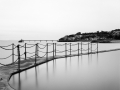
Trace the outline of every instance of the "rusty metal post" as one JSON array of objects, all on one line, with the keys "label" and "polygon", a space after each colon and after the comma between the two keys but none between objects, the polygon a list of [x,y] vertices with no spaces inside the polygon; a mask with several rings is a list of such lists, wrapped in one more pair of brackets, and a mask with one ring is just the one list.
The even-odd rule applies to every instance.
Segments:
[{"label": "rusty metal post", "polygon": [[14,42],[12,45],[12,63],[14,63]]},{"label": "rusty metal post", "polygon": [[70,44],[70,56],[71,54],[71,42]]},{"label": "rusty metal post", "polygon": [[56,42],[55,44],[55,57],[56,55]]},{"label": "rusty metal post", "polygon": [[65,43],[65,57],[67,57],[67,43]]},{"label": "rusty metal post", "polygon": [[37,58],[39,56],[39,52],[38,43],[36,45],[36,52]]},{"label": "rusty metal post", "polygon": [[35,65],[36,65],[37,53],[37,45],[36,43],[35,52]]},{"label": "rusty metal post", "polygon": [[17,45],[18,57],[18,69],[20,73],[20,49],[19,45]]},{"label": "rusty metal post", "polygon": [[98,41],[97,43],[97,54],[98,52]]},{"label": "rusty metal post", "polygon": [[26,42],[25,45],[25,54],[24,52],[25,56],[25,61],[27,56],[26,53],[27,55],[26,46]]},{"label": "rusty metal post", "polygon": [[48,61],[48,42],[46,45],[46,61]]},{"label": "rusty metal post", "polygon": [[91,55],[92,53],[92,42],[91,44]]},{"label": "rusty metal post", "polygon": [[81,56],[82,54],[82,40],[81,42]]},{"label": "rusty metal post", "polygon": [[53,44],[53,60],[54,58],[54,42]]},{"label": "rusty metal post", "polygon": [[89,53],[89,41],[88,43],[88,55]]},{"label": "rusty metal post", "polygon": [[79,55],[79,42],[78,44],[78,57]]}]

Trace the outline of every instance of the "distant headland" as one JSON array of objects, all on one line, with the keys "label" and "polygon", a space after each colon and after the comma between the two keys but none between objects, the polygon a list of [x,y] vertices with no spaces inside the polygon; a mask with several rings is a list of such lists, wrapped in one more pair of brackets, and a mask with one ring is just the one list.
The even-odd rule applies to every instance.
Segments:
[{"label": "distant headland", "polygon": [[120,29],[114,29],[116,30],[106,31],[101,31],[93,32],[83,33],[79,32],[75,34],[67,35],[59,39],[58,42],[72,42],[85,41],[89,41],[95,43],[95,42],[104,43],[105,43],[120,42]]}]

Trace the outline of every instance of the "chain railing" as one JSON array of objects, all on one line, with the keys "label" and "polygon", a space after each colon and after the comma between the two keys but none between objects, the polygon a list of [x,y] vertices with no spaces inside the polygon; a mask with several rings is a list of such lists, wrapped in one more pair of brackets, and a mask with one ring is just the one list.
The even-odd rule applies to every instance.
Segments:
[{"label": "chain railing", "polygon": [[[0,65],[4,66],[14,64],[18,64],[18,70],[20,70],[20,65],[22,61],[23,60],[27,60],[34,59],[34,63],[36,66],[37,62],[37,59],[42,58],[46,58],[46,61],[48,61],[49,55],[51,52],[53,59],[59,55],[57,54],[63,53],[65,56],[66,58],[69,54],[70,57],[72,54],[72,52],[77,52],[77,54],[78,56],[83,54],[84,51],[87,51],[85,52],[89,54],[93,52],[99,53],[98,52],[98,43],[95,43],[93,44],[89,42],[87,43],[80,42],[78,43],[73,44],[71,43],[66,43],[62,44],[56,43],[49,43],[43,44],[39,43],[33,44],[29,44],[25,43],[24,45],[20,45],[18,44],[17,46],[13,44],[11,44],[7,46],[0,46],[0,48],[7,51],[7,50],[11,50],[12,52],[12,54],[4,58],[0,58],[0,60],[4,60],[9,58],[12,57],[12,63],[8,64],[4,64],[0,63]],[[29,49],[34,47],[35,49],[35,51],[31,52],[26,51]],[[97,45],[97,48],[93,50],[92,47],[93,45]],[[64,47],[66,49],[64,50],[59,50],[60,47]],[[85,45],[85,46],[88,45],[88,47],[86,49],[82,47]],[[13,53],[15,52],[15,49],[17,49],[17,54]],[[24,48],[24,53],[21,53],[21,49],[23,50]],[[14,62],[14,58],[16,56],[17,58]],[[73,49],[73,47],[77,47],[77,49]],[[49,48],[52,48],[52,50],[49,50]],[[42,53],[40,57],[39,53]]]}]

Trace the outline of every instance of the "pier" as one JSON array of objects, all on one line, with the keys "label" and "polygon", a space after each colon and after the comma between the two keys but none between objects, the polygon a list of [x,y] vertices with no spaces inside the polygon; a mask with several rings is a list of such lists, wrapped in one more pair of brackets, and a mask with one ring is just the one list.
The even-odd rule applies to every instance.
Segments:
[{"label": "pier", "polygon": [[26,40],[20,39],[22,40],[17,41],[21,43],[26,41],[30,42],[31,41],[35,41],[33,42],[37,41],[42,42],[44,41],[46,42],[53,41],[51,42],[57,41],[59,40]]},{"label": "pier", "polygon": [[[9,50],[13,53],[12,54],[4,58],[0,58],[0,60],[4,60],[9,58],[12,57],[12,62],[8,64],[4,64],[0,63],[0,65],[3,65],[0,68],[0,83],[2,83],[7,86],[5,87],[9,89],[7,90],[11,90],[8,82],[11,76],[17,73],[19,73],[26,70],[44,63],[46,63],[50,61],[55,59],[71,57],[78,56],[93,54],[97,54],[100,53],[113,51],[120,50],[120,48],[117,49],[105,50],[100,51],[99,48],[99,47],[98,43],[94,43],[86,42],[88,43],[80,42],[75,42],[77,43],[72,44],[74,43],[66,43],[62,44],[54,43],[46,43],[45,45],[40,43],[33,44],[29,44],[25,43],[24,45],[19,45],[21,44],[16,45],[12,44],[7,46],[0,46],[0,48],[6,50],[6,51]],[[34,52],[28,52],[27,50],[31,49],[29,48],[33,48],[35,49]],[[58,49],[58,45],[59,47],[63,47],[66,49],[62,51]],[[74,46],[78,48],[75,51],[72,47]],[[21,48],[24,49],[24,53],[21,53]],[[43,53],[44,54],[43,56],[39,55],[39,53]],[[52,47],[52,51],[49,51],[49,48]],[[84,44],[87,48],[85,49],[83,48]],[[94,44],[96,48],[94,50],[93,48]],[[59,55],[59,53],[63,53],[63,55]],[[28,57],[28,54],[32,54],[32,55]],[[6,48],[8,47],[11,47],[11,49]],[[15,54],[15,51],[17,51],[17,54]],[[41,51],[44,49],[45,49],[45,51]],[[15,57],[17,57],[16,61],[15,58]],[[85,53],[83,52],[86,51]],[[75,52],[77,53],[72,53]],[[52,55],[49,55],[50,54]]]}]

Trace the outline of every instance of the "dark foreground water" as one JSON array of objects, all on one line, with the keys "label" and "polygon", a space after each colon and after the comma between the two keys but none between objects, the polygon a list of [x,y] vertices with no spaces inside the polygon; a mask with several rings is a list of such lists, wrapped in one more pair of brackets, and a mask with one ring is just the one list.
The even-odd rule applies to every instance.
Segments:
[{"label": "dark foreground water", "polygon": [[19,74],[17,74],[11,77],[10,81],[10,85],[16,89],[17,90],[120,90],[120,51],[112,51],[114,52],[109,52],[96,54],[90,55],[86,55],[78,57],[64,58],[48,62],[50,63],[40,65],[35,68],[30,69]]}]

